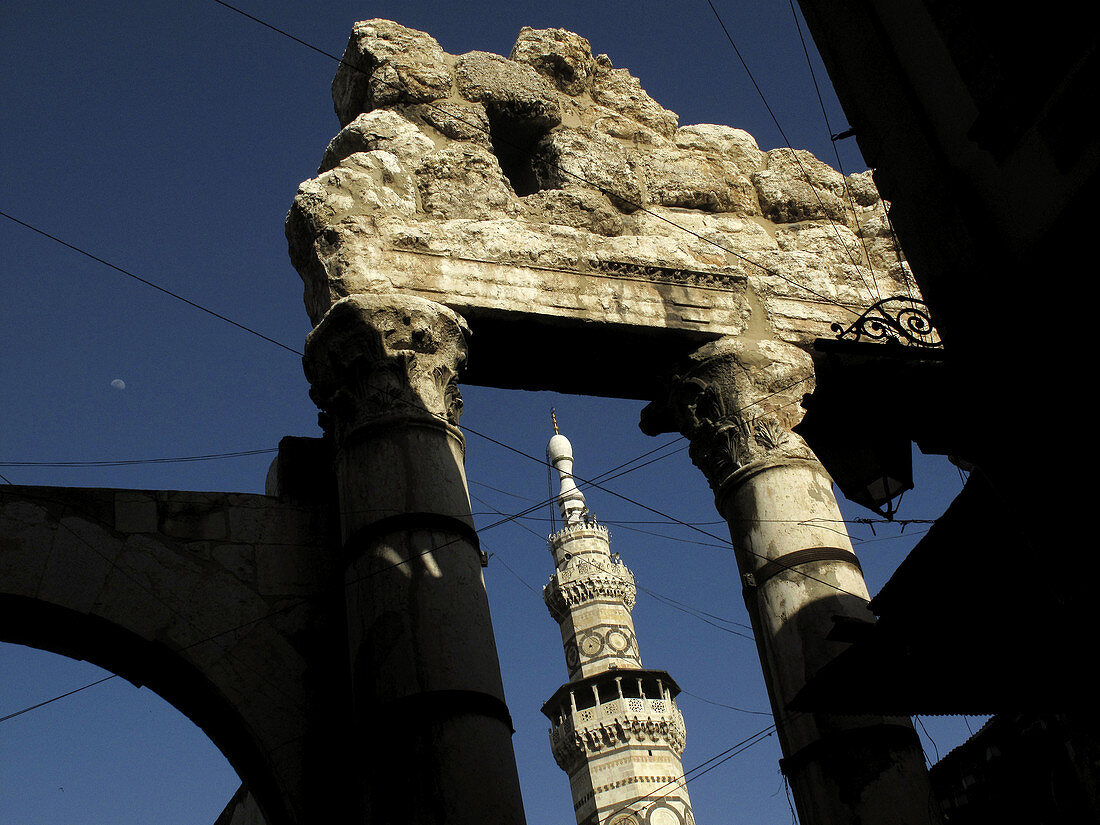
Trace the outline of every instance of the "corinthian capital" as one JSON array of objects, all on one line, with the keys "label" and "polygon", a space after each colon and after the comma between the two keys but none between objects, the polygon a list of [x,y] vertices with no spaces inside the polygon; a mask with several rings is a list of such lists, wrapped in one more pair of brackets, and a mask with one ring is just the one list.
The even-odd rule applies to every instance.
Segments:
[{"label": "corinthian capital", "polygon": [[781,342],[725,338],[702,347],[691,355],[681,372],[672,377],[666,397],[655,401],[643,409],[640,426],[649,435],[678,431],[690,440],[689,454],[716,492],[739,469],[764,460],[813,459],[811,451],[791,428],[801,420],[803,412],[798,401],[813,388],[813,364],[809,355],[795,346]]},{"label": "corinthian capital", "polygon": [[338,441],[357,428],[383,419],[429,417],[457,426],[462,405],[457,379],[466,361],[468,328],[463,318],[448,308],[416,296],[356,294],[342,299],[333,305],[306,339],[304,369],[311,386],[310,395],[334,429]]}]

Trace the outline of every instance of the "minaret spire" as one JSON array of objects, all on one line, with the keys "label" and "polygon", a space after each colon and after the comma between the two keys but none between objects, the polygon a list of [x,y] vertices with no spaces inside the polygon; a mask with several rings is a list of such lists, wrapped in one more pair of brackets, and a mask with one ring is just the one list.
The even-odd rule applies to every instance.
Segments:
[{"label": "minaret spire", "polygon": [[549,462],[559,474],[560,486],[558,501],[564,525],[568,527],[588,522],[590,518],[584,495],[577,486],[572,473],[573,463],[573,449],[568,439],[559,433],[555,412],[552,408],[551,414],[555,433],[551,438],[547,446],[547,457]]},{"label": "minaret spire", "polygon": [[675,699],[680,690],[668,672],[643,668],[631,616],[636,590],[632,573],[611,549],[609,531],[590,516],[585,499],[573,477],[573,449],[568,439],[559,432],[555,410],[550,411],[555,431],[547,446],[547,460],[559,473],[560,491],[557,497],[564,525],[549,538],[556,569],[543,591],[547,606],[560,627],[569,679],[541,709],[551,721],[550,740],[556,761],[569,776],[578,825],[695,825],[680,761],[687,733]]}]

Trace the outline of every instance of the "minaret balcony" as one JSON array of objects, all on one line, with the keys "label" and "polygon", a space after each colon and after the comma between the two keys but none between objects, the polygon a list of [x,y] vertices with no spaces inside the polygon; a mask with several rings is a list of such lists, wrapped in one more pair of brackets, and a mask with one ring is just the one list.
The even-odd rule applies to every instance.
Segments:
[{"label": "minaret balcony", "polygon": [[645,670],[617,670],[564,685],[541,709],[553,724],[549,732],[552,750],[559,765],[568,772],[595,753],[619,747],[634,745],[642,747],[667,746],[679,757],[682,753],[687,739],[683,717],[674,700],[679,688],[666,672]]},{"label": "minaret balcony", "polygon": [[678,758],[682,755],[686,742],[686,729],[682,715],[673,701],[625,699],[606,703],[595,708],[581,710],[562,719],[561,723],[550,728],[549,733],[551,748],[560,767],[570,772],[581,762],[601,752],[630,745],[651,749],[656,746],[668,747]]},{"label": "minaret balcony", "polygon": [[558,615],[565,610],[595,599],[619,599],[629,611],[636,601],[636,588],[633,573],[623,564],[608,556],[590,560],[583,558],[572,558],[564,568],[557,570],[550,578],[548,584],[544,586],[544,599],[552,612]]},{"label": "minaret balcony", "polygon": [[610,542],[610,532],[607,527],[593,520],[589,520],[565,526],[560,530],[550,535],[549,540],[552,547],[580,538],[595,538]]},{"label": "minaret balcony", "polygon": [[609,721],[671,722],[682,727],[683,723],[682,716],[674,700],[631,698],[622,698],[613,700],[596,706],[575,711],[565,718],[559,727],[581,732],[602,726]]}]

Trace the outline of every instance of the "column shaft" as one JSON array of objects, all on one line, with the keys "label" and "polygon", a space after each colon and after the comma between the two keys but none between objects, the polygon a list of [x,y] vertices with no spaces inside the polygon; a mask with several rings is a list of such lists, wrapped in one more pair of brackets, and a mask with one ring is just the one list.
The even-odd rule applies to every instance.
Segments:
[{"label": "column shaft", "polygon": [[522,823],[524,819],[511,740],[511,721],[506,707],[464,472],[464,440],[457,426],[461,403],[456,380],[465,359],[465,323],[443,306],[408,296],[353,296],[336,303],[307,340],[306,367],[316,400],[337,443],[336,465],[346,559],[345,588],[348,636],[363,823]]},{"label": "column shaft", "polygon": [[727,521],[784,757],[782,767],[792,786],[801,822],[807,825],[928,825],[935,820],[929,809],[930,788],[918,739],[908,718],[795,713],[786,707],[810,677],[846,646],[827,638],[838,617],[872,622],[865,582],[825,471],[800,438],[790,430],[800,417],[799,398],[813,387],[810,357],[786,343],[722,340],[697,351],[686,371],[674,379],[669,400],[651,405],[643,414],[642,428],[651,434],[677,429],[691,440],[690,454],[710,482],[719,512]]}]

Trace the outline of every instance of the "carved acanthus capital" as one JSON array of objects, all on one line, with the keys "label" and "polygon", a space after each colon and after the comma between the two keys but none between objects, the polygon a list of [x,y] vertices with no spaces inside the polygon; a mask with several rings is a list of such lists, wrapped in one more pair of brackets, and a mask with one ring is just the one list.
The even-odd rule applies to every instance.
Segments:
[{"label": "carved acanthus capital", "polygon": [[304,369],[311,386],[310,396],[323,412],[326,428],[334,427],[337,442],[359,427],[386,419],[428,417],[457,427],[462,406],[457,380],[467,360],[468,326],[462,317],[446,307],[416,296],[357,294],[338,300],[306,339]]},{"label": "carved acanthus capital", "polygon": [[672,377],[667,395],[643,409],[640,428],[649,435],[677,431],[690,440],[689,454],[716,492],[740,469],[764,460],[814,459],[801,437],[791,431],[804,414],[799,399],[813,389],[813,364],[809,355],[795,346],[781,342],[723,338],[694,352],[682,372]]}]

